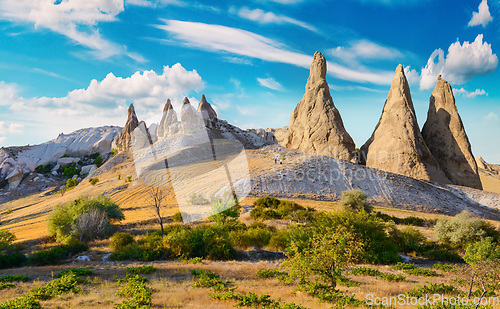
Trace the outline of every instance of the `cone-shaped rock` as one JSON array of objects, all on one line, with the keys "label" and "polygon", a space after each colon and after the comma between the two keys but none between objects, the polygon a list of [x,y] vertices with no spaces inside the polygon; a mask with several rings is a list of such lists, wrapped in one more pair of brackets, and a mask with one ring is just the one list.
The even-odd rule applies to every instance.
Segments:
[{"label": "cone-shaped rock", "polygon": [[183,101],[181,112],[181,120],[183,129],[185,133],[196,130],[204,128],[205,126],[203,119],[200,113],[198,113],[192,105],[186,96]]},{"label": "cone-shaped rock", "polygon": [[370,139],[362,146],[361,151],[362,161],[366,161],[367,166],[419,179],[429,180],[444,183],[450,183],[442,171],[426,145],[421,135],[411,97],[409,86],[404,73],[403,66],[400,64],[396,69],[393,81],[379,121]]},{"label": "cone-shaped rock", "polygon": [[301,101],[297,105],[290,118],[288,129],[283,142],[286,147],[295,149],[314,154],[329,156],[345,160],[349,160],[355,155],[355,145],[351,137],[345,129],[339,112],[335,106],[331,97],[326,79],[327,65],[325,58],[321,53],[315,52],[313,60],[310,69],[310,74],[306,86],[305,93]]},{"label": "cone-shaped rock", "polygon": [[202,95],[200,102],[198,106],[198,110],[202,115],[206,122],[211,122],[215,121],[217,117],[217,113],[215,111],[212,107],[210,103],[208,103],[205,97],[205,95]]},{"label": "cone-shaped rock", "polygon": [[134,105],[131,103],[128,109],[128,117],[125,125],[123,130],[115,139],[115,143],[119,151],[125,151],[129,149],[131,145],[131,134],[134,129],[138,127],[139,122],[135,113]]},{"label": "cone-shaped rock", "polygon": [[445,174],[454,184],[459,185],[482,189],[482,185],[478,173],[478,168],[471,150],[471,145],[469,141],[459,114],[455,103],[455,99],[450,84],[439,76],[437,82],[436,86],[431,95],[427,119],[422,130],[422,135],[429,149]]},{"label": "cone-shaped rock", "polygon": [[170,126],[178,122],[177,115],[171,103],[170,99],[168,99],[164,107],[163,111],[163,115],[156,132],[156,135],[160,138],[166,137],[167,134],[168,136],[169,128]]}]

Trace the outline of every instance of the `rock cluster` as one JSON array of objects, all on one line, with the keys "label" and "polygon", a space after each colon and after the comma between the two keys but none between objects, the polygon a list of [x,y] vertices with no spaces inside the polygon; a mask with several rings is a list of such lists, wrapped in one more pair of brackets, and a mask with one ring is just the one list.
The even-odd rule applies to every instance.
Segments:
[{"label": "rock cluster", "polygon": [[471,145],[469,141],[456,106],[452,88],[449,83],[439,76],[437,81],[436,86],[431,95],[427,119],[422,130],[422,135],[426,144],[446,176],[453,184],[472,187],[478,189],[482,189],[482,185],[478,173],[478,168],[471,149]]},{"label": "rock cluster", "polygon": [[438,164],[427,147],[419,129],[408,83],[404,73],[403,66],[399,65],[396,70],[387,99],[384,106],[380,119],[372,135],[369,139],[361,148],[361,156],[360,160],[366,164],[366,166],[415,178],[444,183],[450,182],[440,169]]},{"label": "rock cluster", "polygon": [[305,89],[305,93],[302,99],[298,104],[290,117],[288,129],[284,138],[283,144],[287,147],[313,154],[330,156],[338,159],[349,160],[353,158],[355,154],[355,146],[351,137],[345,129],[339,112],[333,102],[326,79],[327,67],[327,63],[324,57],[321,53],[315,52],[310,69],[310,74]]}]

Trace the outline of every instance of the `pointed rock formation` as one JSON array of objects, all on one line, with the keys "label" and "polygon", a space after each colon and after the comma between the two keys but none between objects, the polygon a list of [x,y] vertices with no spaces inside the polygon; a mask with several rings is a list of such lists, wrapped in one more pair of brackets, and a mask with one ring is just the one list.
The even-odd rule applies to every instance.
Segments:
[{"label": "pointed rock formation", "polygon": [[325,58],[321,53],[315,52],[313,60],[310,69],[310,73],[302,100],[298,103],[290,118],[289,123],[288,130],[284,138],[283,144],[288,148],[291,148],[314,154],[323,155],[345,160],[349,160],[355,155],[355,145],[351,137],[345,129],[339,112],[335,106],[331,97],[326,79],[327,65]]},{"label": "pointed rock formation", "polygon": [[128,117],[124,128],[122,132],[116,137],[114,142],[119,151],[126,151],[130,148],[131,144],[131,134],[135,128],[137,128],[139,124],[135,111],[133,103],[131,103],[128,109]]},{"label": "pointed rock formation", "polygon": [[436,86],[431,95],[427,119],[422,130],[422,135],[426,144],[436,160],[445,174],[454,184],[473,188],[482,189],[482,185],[478,173],[478,168],[471,150],[471,145],[469,141],[459,114],[455,103],[455,99],[450,84],[439,76],[437,82]]},{"label": "pointed rock formation", "polygon": [[203,119],[200,113],[197,112],[191,104],[188,98],[186,96],[183,101],[181,112],[181,117],[182,127],[185,133],[196,130],[201,129],[205,127]]},{"label": "pointed rock formation", "polygon": [[449,181],[440,169],[438,164],[427,147],[421,135],[411,97],[409,86],[404,73],[403,66],[400,64],[396,69],[389,93],[379,121],[371,137],[361,148],[361,161],[365,161],[367,166],[415,178],[445,183],[449,183]]},{"label": "pointed rock formation", "polygon": [[171,103],[170,99],[168,99],[164,106],[162,119],[161,120],[158,126],[156,134],[159,139],[167,137],[171,133],[169,127],[173,125],[174,124],[178,123],[177,115]]},{"label": "pointed rock formation", "polygon": [[212,125],[217,119],[217,114],[213,108],[212,108],[211,104],[206,101],[205,95],[202,95],[200,102],[198,106],[198,112],[200,112],[201,113],[207,127],[212,127]]}]

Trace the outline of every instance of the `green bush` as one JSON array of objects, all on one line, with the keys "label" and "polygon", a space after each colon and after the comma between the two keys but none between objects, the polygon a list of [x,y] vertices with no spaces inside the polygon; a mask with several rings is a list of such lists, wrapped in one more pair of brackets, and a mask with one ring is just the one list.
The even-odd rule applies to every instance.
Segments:
[{"label": "green bush", "polygon": [[340,202],[344,209],[351,212],[357,212],[364,211],[369,213],[374,209],[367,201],[367,196],[362,190],[356,189],[355,190],[345,191],[342,192],[342,196]]},{"label": "green bush", "polygon": [[91,178],[89,181],[92,186],[95,186],[99,181],[99,180],[96,176],[95,178]]},{"label": "green bush", "polygon": [[120,309],[143,308],[151,308],[152,304],[152,290],[146,286],[145,282],[145,278],[137,275],[133,276],[127,276],[126,285],[120,288],[116,293],[117,296],[125,297],[126,299],[121,303],[114,306],[114,308]]},{"label": "green bush", "polygon": [[68,273],[72,273],[77,276],[87,276],[92,274],[93,272],[93,270],[86,268],[73,268],[66,270],[61,270],[57,275],[56,273],[55,278],[60,278],[67,275]]},{"label": "green bush", "polygon": [[311,220],[315,211],[313,208],[305,208],[298,204],[292,201],[282,200],[277,199],[273,197],[267,196],[257,199],[254,203],[254,208],[251,210],[250,215],[252,219],[270,220],[271,219],[286,219],[291,220],[295,222],[306,222]]},{"label": "green bush", "polygon": [[7,301],[1,304],[0,305],[0,309],[42,309],[40,302],[36,300],[36,298],[32,295],[25,295],[21,297],[13,300]]},{"label": "green bush", "polygon": [[175,213],[172,217],[172,221],[175,222],[183,222],[182,213],[179,211]]},{"label": "green bush", "polygon": [[67,259],[70,254],[73,254],[88,250],[88,245],[81,243],[73,243],[69,245],[58,246],[48,249],[40,250],[35,252],[28,256],[27,260],[28,264],[37,266],[50,265],[55,265],[60,264],[62,260]]},{"label": "green bush", "polygon": [[127,272],[129,272],[133,274],[149,274],[155,272],[157,269],[155,267],[151,266],[140,266],[136,267],[127,267]]},{"label": "green bush", "polygon": [[134,238],[131,234],[122,232],[117,232],[110,238],[109,247],[115,250],[118,250],[130,244],[135,242]]},{"label": "green bush", "polygon": [[0,230],[0,269],[22,266],[25,262],[26,258],[22,251],[25,248],[21,245],[15,244],[16,236],[11,232],[7,230]]},{"label": "green bush", "polygon": [[262,248],[268,245],[272,236],[273,232],[268,229],[258,228],[252,228],[244,230],[234,230],[229,233],[229,237],[233,246],[235,247],[242,248],[255,247]]},{"label": "green bush", "polygon": [[442,219],[438,220],[434,228],[434,231],[438,240],[447,243],[454,245],[461,248],[465,248],[469,244],[480,240],[485,237],[492,237],[496,243],[500,241],[500,233],[491,223],[481,220],[480,218],[468,211],[464,211],[450,219]]},{"label": "green bush", "polygon": [[77,186],[78,185],[78,181],[75,179],[71,178],[66,181],[66,189],[68,190],[73,188]]},{"label": "green bush", "polygon": [[102,237],[109,233],[111,229],[111,223],[125,218],[120,208],[107,197],[98,196],[92,199],[84,198],[79,198],[74,201],[61,206],[56,206],[50,215],[48,221],[48,227],[50,235],[54,235],[57,241],[66,244],[76,239],[84,241],[88,241],[98,237]]}]

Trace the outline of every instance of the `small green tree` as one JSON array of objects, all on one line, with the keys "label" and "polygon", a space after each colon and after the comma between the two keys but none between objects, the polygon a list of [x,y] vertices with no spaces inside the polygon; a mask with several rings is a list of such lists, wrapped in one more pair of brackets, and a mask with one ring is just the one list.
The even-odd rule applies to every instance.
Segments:
[{"label": "small green tree", "polygon": [[353,212],[357,212],[364,211],[368,213],[372,212],[373,208],[367,201],[367,195],[361,190],[357,189],[355,190],[351,190],[342,192],[342,197],[339,203],[347,210]]},{"label": "small green tree", "polygon": [[362,244],[358,239],[355,234],[340,226],[326,233],[318,233],[314,234],[305,247],[301,244],[292,239],[285,256],[289,258],[282,264],[281,269],[288,271],[290,279],[299,279],[303,282],[311,282],[313,277],[318,276],[318,280],[334,289],[337,283],[342,277],[342,270],[357,260],[362,250]]}]

